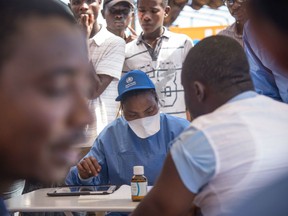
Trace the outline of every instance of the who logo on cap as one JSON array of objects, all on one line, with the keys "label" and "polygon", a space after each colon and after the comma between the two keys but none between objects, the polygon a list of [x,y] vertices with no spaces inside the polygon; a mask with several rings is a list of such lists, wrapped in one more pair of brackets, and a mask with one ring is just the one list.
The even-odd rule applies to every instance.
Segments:
[{"label": "who logo on cap", "polygon": [[151,80],[145,72],[138,70],[134,70],[125,74],[120,80],[118,84],[118,96],[116,99],[116,101],[121,101],[124,94],[131,91],[135,90],[148,89],[155,89],[155,86]]}]

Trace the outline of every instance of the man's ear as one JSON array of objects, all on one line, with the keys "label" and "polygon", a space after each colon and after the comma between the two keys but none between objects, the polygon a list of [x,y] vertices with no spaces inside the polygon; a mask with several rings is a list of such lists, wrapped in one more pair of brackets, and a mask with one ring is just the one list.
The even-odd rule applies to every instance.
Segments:
[{"label": "man's ear", "polygon": [[205,99],[206,95],[206,91],[205,87],[201,82],[197,81],[195,81],[193,86],[194,88],[195,94],[198,101],[198,102],[202,103]]},{"label": "man's ear", "polygon": [[155,100],[158,106],[159,102],[159,98],[157,94],[155,96]]},{"label": "man's ear", "polygon": [[170,6],[166,6],[165,11],[165,15],[164,13],[165,18],[168,17],[169,14],[171,10],[171,7]]}]

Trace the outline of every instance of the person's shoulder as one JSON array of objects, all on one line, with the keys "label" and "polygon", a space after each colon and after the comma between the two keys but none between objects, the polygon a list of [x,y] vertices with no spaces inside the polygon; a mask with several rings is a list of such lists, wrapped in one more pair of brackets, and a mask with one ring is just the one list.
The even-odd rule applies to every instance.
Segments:
[{"label": "person's shoulder", "polygon": [[138,36],[137,38],[127,44],[126,45],[126,51],[128,51],[132,49],[133,49],[138,46]]},{"label": "person's shoulder", "polygon": [[109,32],[110,33],[106,40],[107,40],[107,43],[108,41],[110,45],[120,46],[118,45],[120,45],[125,47],[126,43],[124,39]]},{"label": "person's shoulder", "polygon": [[100,34],[97,36],[101,37],[102,40],[104,40],[103,44],[106,45],[111,45],[116,46],[120,45],[125,46],[125,44],[126,44],[124,39],[114,34],[109,31],[104,27],[103,26],[99,33],[98,33],[95,35]]},{"label": "person's shoulder", "polygon": [[180,47],[184,48],[186,47],[190,48],[194,46],[193,41],[190,37],[185,34],[170,32],[170,31],[166,34],[169,36],[167,46],[170,47]]},{"label": "person's shoulder", "polygon": [[188,35],[180,33],[177,33],[169,31],[169,34],[170,38],[172,41],[176,40],[180,41],[178,40],[185,42],[187,40],[192,41],[192,40]]},{"label": "person's shoulder", "polygon": [[161,120],[164,121],[165,121],[170,124],[175,125],[186,127],[188,127],[190,124],[191,123],[187,120],[186,119],[174,116],[164,113],[161,113],[160,116]]},{"label": "person's shoulder", "polygon": [[257,99],[258,98],[261,100],[266,101],[267,104],[269,104],[274,107],[277,107],[282,110],[287,110],[288,112],[288,108],[287,103],[281,102],[283,101],[278,101],[270,97],[265,95],[259,95],[261,94],[257,95]]},{"label": "person's shoulder", "polygon": [[230,34],[230,32],[228,28],[228,27],[220,31],[217,35],[226,36],[230,36],[229,32]]},{"label": "person's shoulder", "polygon": [[144,46],[140,43],[139,42],[137,37],[136,39],[131,42],[127,44],[126,43],[125,54],[126,58],[130,58],[135,55],[140,54],[147,51],[146,47]]}]

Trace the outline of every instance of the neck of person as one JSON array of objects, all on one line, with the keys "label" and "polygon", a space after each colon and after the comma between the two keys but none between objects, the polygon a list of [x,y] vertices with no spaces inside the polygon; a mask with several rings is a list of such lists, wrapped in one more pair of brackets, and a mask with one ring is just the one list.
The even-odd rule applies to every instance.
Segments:
[{"label": "neck of person", "polygon": [[243,35],[243,31],[245,22],[246,21],[236,20],[236,31],[237,35]]},{"label": "neck of person", "polygon": [[101,25],[97,22],[97,19],[94,24],[91,32],[89,38],[91,38],[95,36],[100,30],[101,29]]},{"label": "neck of person", "polygon": [[118,30],[112,29],[107,26],[107,30],[115,35],[120,37],[124,39],[125,41],[125,29],[122,29]]},{"label": "neck of person", "polygon": [[145,33],[144,31],[143,36],[143,38],[145,42],[146,42],[153,47],[153,46],[157,44],[155,43],[160,36],[164,33],[164,28],[162,25],[161,27],[157,29],[153,32],[149,33]]},{"label": "neck of person", "polygon": [[225,104],[236,96],[248,91],[253,91],[253,87],[247,83],[247,86],[243,86],[239,88],[232,88],[221,91],[216,91],[213,89],[211,89],[212,93],[208,95],[206,96],[208,96],[206,104],[207,104],[204,108],[204,113],[202,114],[207,114],[212,112],[219,108],[220,107]]}]

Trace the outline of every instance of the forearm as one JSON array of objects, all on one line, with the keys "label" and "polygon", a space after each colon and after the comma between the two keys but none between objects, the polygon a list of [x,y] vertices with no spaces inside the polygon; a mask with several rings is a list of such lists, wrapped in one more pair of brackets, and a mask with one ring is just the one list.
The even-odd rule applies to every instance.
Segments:
[{"label": "forearm", "polygon": [[102,92],[100,91],[101,81],[98,75],[95,73],[96,74],[91,74],[90,77],[90,85],[88,99],[92,100],[95,99],[100,96]]},{"label": "forearm", "polygon": [[78,177],[78,171],[76,166],[73,166],[70,170],[65,180],[65,184],[68,185],[82,185],[82,184],[79,178]]},{"label": "forearm", "polygon": [[156,198],[158,197],[153,190],[153,188],[150,193],[148,193],[146,197],[144,199],[138,206],[136,210],[130,215],[133,216],[153,216],[157,216],[161,215],[170,216],[169,208],[165,208],[165,202],[164,205],[161,201],[161,197],[160,200]]},{"label": "forearm", "polygon": [[[177,209],[170,208],[172,207],[170,206],[174,204],[171,198],[171,202],[168,202],[163,199],[164,198],[155,194],[159,192],[151,190],[151,191],[144,199],[139,205],[135,211],[130,215],[133,216],[157,216],[161,215],[170,216],[194,216],[194,208],[191,207],[190,211],[180,211]],[[172,194],[169,196],[173,196]]]},{"label": "forearm", "polygon": [[95,99],[101,95],[105,90],[111,82],[113,79],[113,78],[107,75],[99,75],[95,73],[93,73],[92,75],[91,73],[90,81],[91,85],[90,83],[89,97],[87,97],[91,100]]}]

